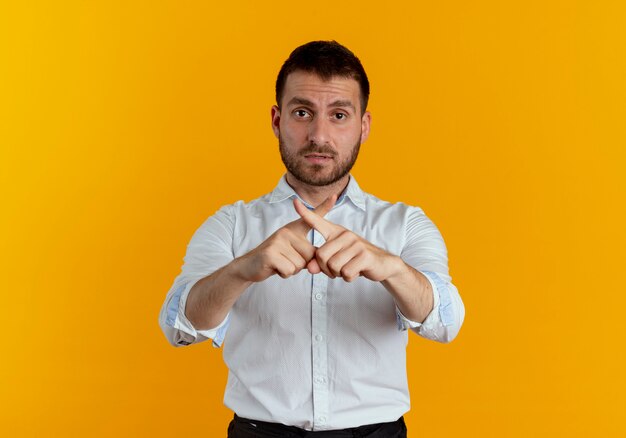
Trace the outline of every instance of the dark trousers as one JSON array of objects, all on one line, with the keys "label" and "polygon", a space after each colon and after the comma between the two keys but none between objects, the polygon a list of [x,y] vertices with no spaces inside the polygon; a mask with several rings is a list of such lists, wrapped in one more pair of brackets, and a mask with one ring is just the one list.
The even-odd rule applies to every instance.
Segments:
[{"label": "dark trousers", "polygon": [[327,431],[320,431],[312,432],[292,426],[246,419],[235,415],[228,428],[228,438],[297,438],[301,437],[338,438],[407,438],[407,431],[403,417],[394,422],[368,425],[352,428]]}]

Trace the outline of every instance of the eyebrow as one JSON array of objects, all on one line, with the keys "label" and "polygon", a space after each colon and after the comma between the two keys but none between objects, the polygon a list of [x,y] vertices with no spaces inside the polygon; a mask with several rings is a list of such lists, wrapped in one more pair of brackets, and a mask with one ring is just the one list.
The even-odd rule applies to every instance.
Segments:
[{"label": "eyebrow", "polygon": [[[315,107],[315,104],[311,101],[305,98],[297,97],[293,97],[287,104],[287,106],[296,105],[303,105],[311,107]],[[354,104],[349,100],[344,100],[340,99],[332,102],[329,106],[332,107],[339,107],[350,108],[356,111]]]}]

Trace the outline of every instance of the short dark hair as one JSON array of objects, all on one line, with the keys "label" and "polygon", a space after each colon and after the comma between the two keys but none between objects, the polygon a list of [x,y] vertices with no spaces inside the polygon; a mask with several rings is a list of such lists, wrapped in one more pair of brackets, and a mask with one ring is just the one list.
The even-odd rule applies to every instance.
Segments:
[{"label": "short dark hair", "polygon": [[335,41],[312,41],[296,48],[282,66],[279,72],[276,83],[276,103],[280,107],[286,80],[289,74],[298,70],[317,74],[323,80],[329,80],[335,76],[351,78],[357,81],[360,86],[360,99],[362,114],[366,110],[369,97],[369,81],[360,60],[348,49]]}]

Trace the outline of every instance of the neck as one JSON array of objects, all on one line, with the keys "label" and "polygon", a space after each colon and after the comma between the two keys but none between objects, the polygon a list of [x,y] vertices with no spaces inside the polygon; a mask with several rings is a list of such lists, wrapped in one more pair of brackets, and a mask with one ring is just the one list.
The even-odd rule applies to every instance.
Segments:
[{"label": "neck", "polygon": [[324,186],[311,186],[296,179],[291,173],[287,172],[286,179],[287,183],[291,186],[298,195],[311,206],[316,207],[326,200],[326,199],[334,194],[338,196],[344,191],[348,184],[350,178],[349,174],[332,184]]}]

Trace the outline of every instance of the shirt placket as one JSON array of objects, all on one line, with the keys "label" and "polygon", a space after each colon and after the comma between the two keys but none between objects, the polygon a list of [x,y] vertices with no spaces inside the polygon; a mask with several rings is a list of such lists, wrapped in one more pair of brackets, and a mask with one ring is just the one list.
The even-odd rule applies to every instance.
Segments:
[{"label": "shirt placket", "polygon": [[[311,303],[312,315],[311,321],[312,351],[313,419],[313,430],[322,430],[327,428],[329,417],[329,400],[327,346],[328,339],[327,324],[327,295],[329,278],[322,273],[312,275]],[[312,242],[314,246],[319,247],[324,244],[324,239],[319,232],[312,230]]]}]

